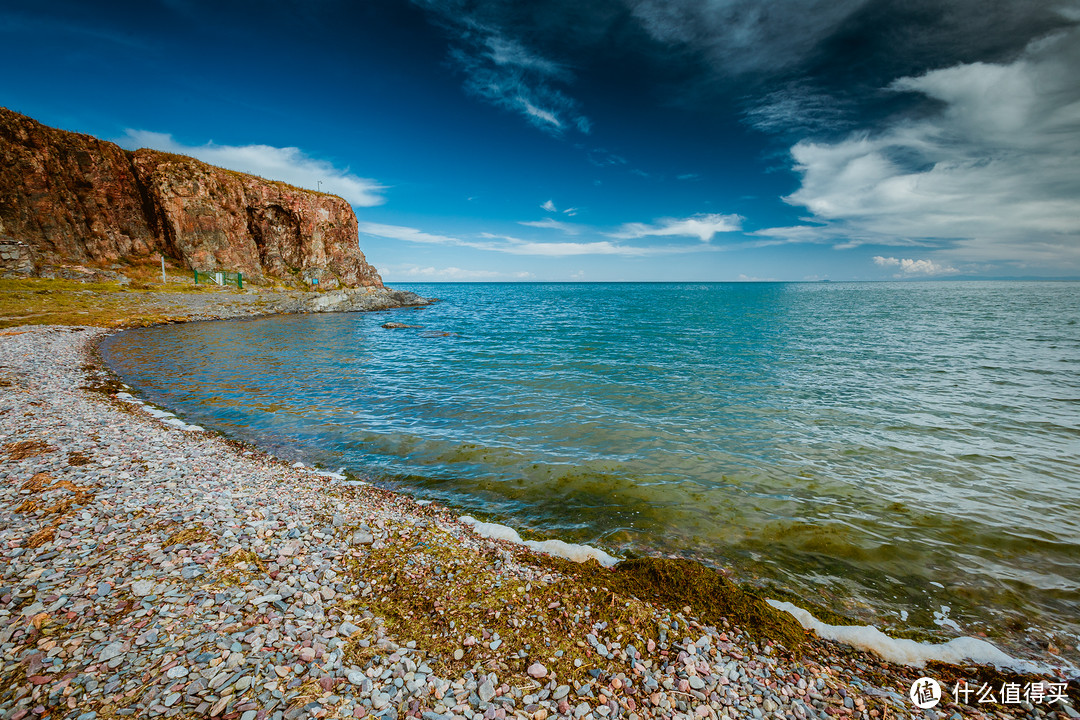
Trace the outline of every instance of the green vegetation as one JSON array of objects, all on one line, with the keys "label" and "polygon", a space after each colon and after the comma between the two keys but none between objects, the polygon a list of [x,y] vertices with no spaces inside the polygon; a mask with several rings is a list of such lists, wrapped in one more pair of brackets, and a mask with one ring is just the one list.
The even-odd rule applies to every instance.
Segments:
[{"label": "green vegetation", "polygon": [[[23,325],[73,325],[103,327],[134,327],[183,320],[185,316],[184,307],[168,308],[151,301],[149,296],[163,293],[180,294],[238,291],[214,286],[196,286],[189,280],[187,284],[179,282],[161,283],[159,269],[156,284],[137,279],[126,285],[116,282],[87,282],[30,278],[22,279],[0,279],[0,329]],[[138,277],[141,273],[131,273]]]}]

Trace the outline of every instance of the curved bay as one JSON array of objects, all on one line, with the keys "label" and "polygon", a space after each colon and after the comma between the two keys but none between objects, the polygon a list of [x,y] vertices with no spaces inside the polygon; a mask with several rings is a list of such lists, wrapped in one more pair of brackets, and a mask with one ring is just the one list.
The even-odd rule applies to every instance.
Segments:
[{"label": "curved bay", "polygon": [[[288,316],[132,330],[106,342],[109,364],[147,397],[190,420],[309,463],[343,468],[474,513],[488,513],[519,527],[628,553],[675,552],[732,567],[741,577],[779,585],[879,624],[898,623],[903,610],[928,628],[942,604],[963,627],[1039,650],[1027,630],[1080,633],[1080,426],[1075,403],[1080,394],[1080,286],[1073,283],[980,283],[888,284],[479,284],[408,286],[444,301],[425,309],[363,314]],[[425,326],[425,331],[381,329],[391,319]]]}]

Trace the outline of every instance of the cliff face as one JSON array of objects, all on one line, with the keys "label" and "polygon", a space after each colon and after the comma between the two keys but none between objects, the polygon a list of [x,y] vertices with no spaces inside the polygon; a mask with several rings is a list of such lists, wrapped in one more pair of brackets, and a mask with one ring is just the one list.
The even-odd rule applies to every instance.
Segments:
[{"label": "cliff face", "polygon": [[281,280],[301,282],[315,276],[323,287],[383,286],[380,277],[358,248],[357,220],[349,204],[342,199],[211,166],[193,159],[149,150],[129,151],[89,136],[48,128],[26,117],[0,107],[0,273],[46,275],[53,267],[73,264],[104,268],[121,261],[148,259],[161,253],[180,266],[202,270],[223,269],[240,271],[251,281]]}]

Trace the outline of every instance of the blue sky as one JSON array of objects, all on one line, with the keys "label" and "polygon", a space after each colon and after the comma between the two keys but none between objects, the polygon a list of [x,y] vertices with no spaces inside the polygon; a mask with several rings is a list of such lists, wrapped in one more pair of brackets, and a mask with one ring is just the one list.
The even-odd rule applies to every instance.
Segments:
[{"label": "blue sky", "polygon": [[13,1],[0,6],[0,104],[53,126],[137,146],[186,153],[223,166],[340,194],[353,204],[361,227],[360,246],[387,280],[813,280],[1080,275],[1080,3],[1000,0],[536,0],[526,3],[469,0],[251,2],[182,0],[76,3]]}]

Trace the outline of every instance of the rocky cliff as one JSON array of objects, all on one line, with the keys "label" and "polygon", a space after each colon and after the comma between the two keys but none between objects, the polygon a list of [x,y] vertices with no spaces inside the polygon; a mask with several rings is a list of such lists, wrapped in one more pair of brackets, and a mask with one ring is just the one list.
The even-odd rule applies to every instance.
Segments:
[{"label": "rocky cliff", "polygon": [[49,275],[59,267],[74,265],[102,268],[165,256],[184,269],[240,271],[251,282],[305,283],[310,278],[319,278],[321,287],[383,286],[380,277],[358,248],[357,219],[349,204],[341,198],[211,166],[191,158],[148,150],[129,151],[89,136],[48,128],[25,116],[0,107],[0,274]]}]

